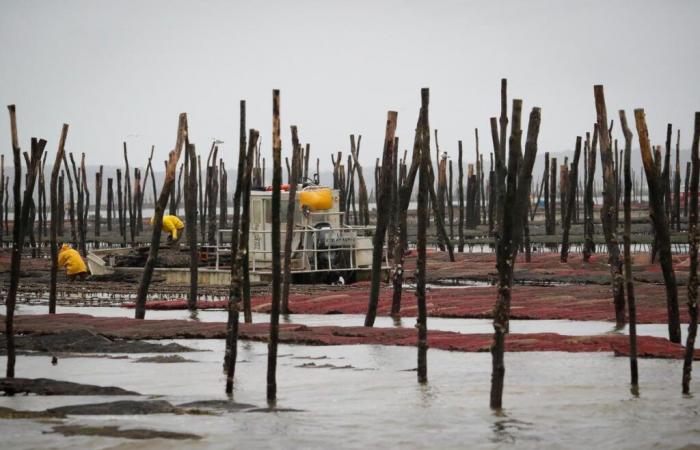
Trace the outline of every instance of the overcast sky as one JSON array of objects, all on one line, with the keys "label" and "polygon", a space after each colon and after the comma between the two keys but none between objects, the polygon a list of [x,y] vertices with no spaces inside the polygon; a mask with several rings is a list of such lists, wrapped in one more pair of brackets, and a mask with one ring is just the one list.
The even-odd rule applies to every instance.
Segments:
[{"label": "overcast sky", "polygon": [[[362,134],[362,160],[370,164],[380,154],[387,110],[398,110],[398,131],[402,150],[412,142],[422,87],[431,88],[431,125],[439,130],[441,148],[456,156],[457,140],[464,139],[467,158],[474,157],[473,129],[479,127],[484,151],[491,151],[488,127],[489,117],[498,114],[500,77],[508,77],[510,97],[522,98],[527,112],[534,106],[542,107],[540,151],[560,151],[572,148],[577,135],[590,129],[594,121],[593,84],[604,83],[610,118],[617,118],[618,108],[646,107],[652,141],[663,144],[667,121],[682,129],[682,148],[690,145],[693,112],[700,109],[700,41],[698,37],[699,1],[398,1],[193,1],[0,0],[0,104],[17,104],[20,140],[27,149],[31,135],[46,138],[54,152],[62,122],[70,123],[68,149],[87,153],[87,164],[121,164],[121,142],[127,140],[133,164],[142,164],[152,143],[156,146],[157,158],[163,160],[175,141],[178,112],[188,112],[191,139],[200,151],[207,150],[213,138],[224,140],[223,153],[231,168],[238,141],[238,100],[248,100],[248,127],[260,129],[266,154],[270,151],[272,88],[281,88],[283,152],[290,152],[290,125],[298,125],[302,141],[312,143],[312,157],[321,156],[323,166],[330,164],[330,152],[349,149],[349,134]],[[0,148],[7,154],[11,145],[6,112],[0,120]]]}]

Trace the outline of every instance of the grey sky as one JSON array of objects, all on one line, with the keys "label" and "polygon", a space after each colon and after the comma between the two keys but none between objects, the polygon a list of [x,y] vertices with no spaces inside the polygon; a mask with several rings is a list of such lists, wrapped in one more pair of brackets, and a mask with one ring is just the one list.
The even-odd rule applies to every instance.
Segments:
[{"label": "grey sky", "polygon": [[[87,153],[88,164],[118,164],[121,160],[121,141],[128,140],[133,164],[142,164],[152,143],[161,161],[174,143],[178,112],[188,112],[191,140],[204,152],[214,137],[224,140],[224,156],[231,168],[238,139],[238,100],[248,100],[248,126],[260,129],[266,154],[269,150],[271,127],[271,89],[282,89],[283,152],[290,149],[289,125],[298,125],[302,141],[312,143],[312,157],[320,156],[327,167],[330,152],[349,149],[349,133],[363,134],[361,159],[368,163],[380,154],[387,110],[397,110],[402,151],[412,140],[422,86],[431,87],[431,125],[439,130],[441,147],[456,156],[457,140],[464,139],[467,158],[474,156],[473,128],[481,129],[483,151],[491,150],[487,119],[498,112],[500,77],[509,78],[509,95],[524,99],[525,108],[543,107],[540,150],[560,151],[573,147],[576,135],[584,133],[594,121],[593,84],[604,83],[610,116],[616,118],[618,108],[646,107],[652,141],[662,144],[667,121],[682,129],[682,147],[689,145],[693,111],[700,109],[698,20],[700,16],[700,1],[368,1],[297,1],[245,2],[219,1],[12,1],[0,0],[0,104],[17,104],[21,143],[26,149],[31,136],[45,137],[54,151],[62,122],[70,123],[69,150]],[[10,142],[7,114],[0,121],[0,146],[7,153]]]}]

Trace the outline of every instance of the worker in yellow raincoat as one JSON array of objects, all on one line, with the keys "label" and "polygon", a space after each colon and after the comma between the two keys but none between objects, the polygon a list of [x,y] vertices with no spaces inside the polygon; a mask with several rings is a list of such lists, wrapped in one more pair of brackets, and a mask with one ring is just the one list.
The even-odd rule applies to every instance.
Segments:
[{"label": "worker in yellow raincoat", "polygon": [[[163,218],[162,228],[161,228],[163,232],[168,233],[168,237],[167,240],[170,245],[173,246],[177,244],[184,233],[184,229],[185,225],[177,216],[171,215],[164,215]],[[153,225],[154,221],[153,216],[150,220],[150,224]]]},{"label": "worker in yellow raincoat", "polygon": [[65,267],[67,276],[70,281],[75,281],[76,279],[84,281],[88,274],[88,269],[79,252],[72,248],[67,244],[63,244],[59,250],[58,259],[58,267]]}]

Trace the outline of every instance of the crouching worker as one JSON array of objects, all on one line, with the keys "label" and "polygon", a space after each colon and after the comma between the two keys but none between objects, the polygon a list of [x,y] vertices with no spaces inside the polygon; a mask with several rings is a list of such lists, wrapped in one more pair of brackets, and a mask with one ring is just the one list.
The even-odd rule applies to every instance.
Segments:
[{"label": "crouching worker", "polygon": [[[184,231],[185,224],[177,217],[173,215],[163,215],[163,222],[161,228],[163,232],[168,233],[167,243],[173,247],[177,245]],[[153,216],[150,220],[150,224],[153,225],[154,224],[154,220]]]},{"label": "crouching worker", "polygon": [[72,248],[67,244],[63,244],[58,255],[58,267],[65,267],[67,276],[70,281],[74,281],[77,279],[81,281],[85,280],[88,274],[88,269],[79,252]]}]

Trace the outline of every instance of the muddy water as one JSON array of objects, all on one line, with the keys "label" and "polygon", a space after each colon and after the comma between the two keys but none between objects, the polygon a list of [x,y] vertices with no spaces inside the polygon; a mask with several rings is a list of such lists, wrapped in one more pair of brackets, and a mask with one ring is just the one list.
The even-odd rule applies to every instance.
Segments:
[{"label": "muddy water", "polygon": [[[300,409],[304,412],[256,413],[229,413],[218,416],[157,415],[147,416],[69,417],[65,423],[96,426],[113,425],[195,433],[204,437],[199,441],[132,441],[112,438],[66,437],[48,433],[52,425],[28,420],[0,420],[3,448],[118,448],[123,449],[222,448],[508,448],[674,448],[700,441],[700,402],[680,396],[680,361],[640,360],[641,398],[631,397],[627,386],[628,360],[607,354],[525,353],[507,355],[505,415],[493,415],[488,408],[490,354],[484,353],[471,354],[429,350],[429,385],[416,384],[414,348],[366,346],[309,347],[282,345],[279,353],[278,380],[279,407]],[[17,364],[17,377],[45,377],[120,387],[163,398],[175,404],[204,399],[224,399],[222,370],[223,340],[176,341],[211,352],[182,354],[196,363],[157,364],[93,358],[67,358],[52,366],[45,357],[20,357]],[[246,342],[241,344],[236,376],[235,401],[265,406],[266,344]],[[104,397],[45,397],[19,396],[0,398],[0,406],[37,410],[60,405],[116,400]],[[348,369],[298,367],[310,362]],[[694,382],[693,390],[700,391],[700,383]]]},{"label": "muddy water", "polygon": [[[511,320],[511,333],[542,333],[547,332],[578,336],[618,332],[627,334],[627,327],[620,331],[615,331],[613,322],[596,321],[543,320]],[[362,326],[364,322],[364,315],[347,314],[339,315],[295,314],[281,318],[281,323],[295,323],[313,326]],[[493,328],[491,319],[428,318],[428,329],[466,333],[493,333]],[[57,306],[57,313],[74,313],[105,317],[133,317],[134,309],[111,307],[77,307]],[[188,310],[173,310],[169,311],[149,310],[146,315],[147,319],[172,319],[193,320]],[[415,317],[404,317],[397,323],[391,317],[378,316],[374,324],[378,327],[413,327],[416,322]],[[660,337],[667,337],[668,331],[666,324],[637,324],[637,334]],[[226,322],[228,312],[221,310],[202,310],[197,313],[196,320],[207,322]],[[47,314],[47,305],[17,305],[17,314]],[[253,313],[253,323],[269,322],[269,315]],[[684,343],[688,326],[683,325],[682,330]]]}]

